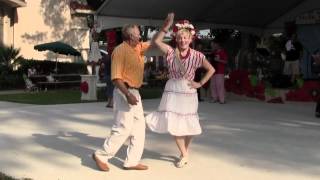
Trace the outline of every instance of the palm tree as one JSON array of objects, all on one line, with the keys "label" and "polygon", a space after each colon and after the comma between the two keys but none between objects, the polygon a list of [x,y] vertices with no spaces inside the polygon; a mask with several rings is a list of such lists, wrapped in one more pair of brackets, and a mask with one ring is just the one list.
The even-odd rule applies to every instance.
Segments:
[{"label": "palm tree", "polygon": [[0,46],[0,66],[2,66],[8,69],[9,70],[13,70],[13,66],[18,63],[18,61],[22,59],[22,56],[18,54],[20,54],[20,49],[17,49],[12,46]]}]

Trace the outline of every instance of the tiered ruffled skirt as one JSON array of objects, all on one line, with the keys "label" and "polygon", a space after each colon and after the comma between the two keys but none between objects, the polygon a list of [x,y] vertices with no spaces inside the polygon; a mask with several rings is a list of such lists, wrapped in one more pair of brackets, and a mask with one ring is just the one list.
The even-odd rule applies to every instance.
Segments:
[{"label": "tiered ruffled skirt", "polygon": [[198,106],[198,99],[196,89],[192,88],[188,85],[189,81],[184,79],[171,79],[167,81],[165,88],[158,110],[146,116],[146,121],[149,128],[151,130],[158,133],[169,133],[172,135],[177,136],[196,135],[201,134],[201,127],[199,121],[199,117],[197,112]]}]

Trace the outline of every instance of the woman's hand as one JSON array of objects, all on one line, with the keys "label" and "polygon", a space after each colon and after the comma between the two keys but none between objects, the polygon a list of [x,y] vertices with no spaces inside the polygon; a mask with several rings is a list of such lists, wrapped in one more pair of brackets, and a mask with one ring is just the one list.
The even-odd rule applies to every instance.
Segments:
[{"label": "woman's hand", "polygon": [[192,88],[197,89],[201,87],[203,85],[201,83],[193,81],[189,81],[188,86]]},{"label": "woman's hand", "polygon": [[167,17],[164,22],[162,29],[165,31],[168,31],[171,26],[172,26],[174,19],[174,13],[168,13]]}]

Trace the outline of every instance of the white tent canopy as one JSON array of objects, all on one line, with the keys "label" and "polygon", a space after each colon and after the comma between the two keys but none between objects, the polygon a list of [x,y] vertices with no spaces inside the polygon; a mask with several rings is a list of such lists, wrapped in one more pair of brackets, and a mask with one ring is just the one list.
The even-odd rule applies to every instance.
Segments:
[{"label": "white tent canopy", "polygon": [[260,34],[266,32],[270,33],[282,30],[284,22],[294,20],[299,15],[305,12],[319,8],[320,8],[320,0],[270,0],[266,1],[248,0],[166,0],[136,0],[132,1],[126,0],[106,0],[97,11],[96,15],[99,26],[103,29],[107,29],[121,26],[128,23],[137,23],[142,25],[157,26],[161,25],[168,12],[174,12],[176,15],[176,20],[187,19],[191,21],[198,29],[213,28],[233,28],[238,30]]},{"label": "white tent canopy", "polygon": [[[265,29],[266,29],[267,34],[269,32],[274,32],[280,29],[283,29],[283,26],[285,22],[291,21],[295,21],[297,18],[297,17],[314,10],[320,9],[320,0],[305,0],[296,7],[292,9],[276,19],[271,23],[268,24]],[[303,23],[298,21],[297,21],[296,24]],[[318,15],[319,17],[313,17],[316,18],[320,18],[320,15],[319,13]]]}]

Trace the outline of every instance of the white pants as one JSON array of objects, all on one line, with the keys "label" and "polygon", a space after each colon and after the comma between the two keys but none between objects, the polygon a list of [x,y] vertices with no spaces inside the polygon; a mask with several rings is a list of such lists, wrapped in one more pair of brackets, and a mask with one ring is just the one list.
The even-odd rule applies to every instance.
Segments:
[{"label": "white pants", "polygon": [[217,100],[222,103],[225,102],[225,91],[224,78],[224,74],[214,74],[211,78],[210,84],[211,88],[211,93],[213,100]]},{"label": "white pants", "polygon": [[139,101],[137,105],[129,105],[127,101],[125,96],[119,89],[115,88],[113,94],[114,92],[114,119],[115,121],[111,131],[111,136],[105,140],[104,146],[104,150],[98,150],[94,153],[101,161],[106,162],[115,155],[120,148],[123,144],[128,138],[130,142],[127,149],[127,155],[126,159],[124,163],[124,167],[128,167],[138,165],[143,152],[145,137],[145,121],[141,99],[140,95],[138,90],[132,89],[128,89]]},{"label": "white pants", "polygon": [[300,64],[299,60],[294,60],[296,61],[285,61],[284,67],[283,70],[283,74],[286,75],[299,75],[300,73]]}]

